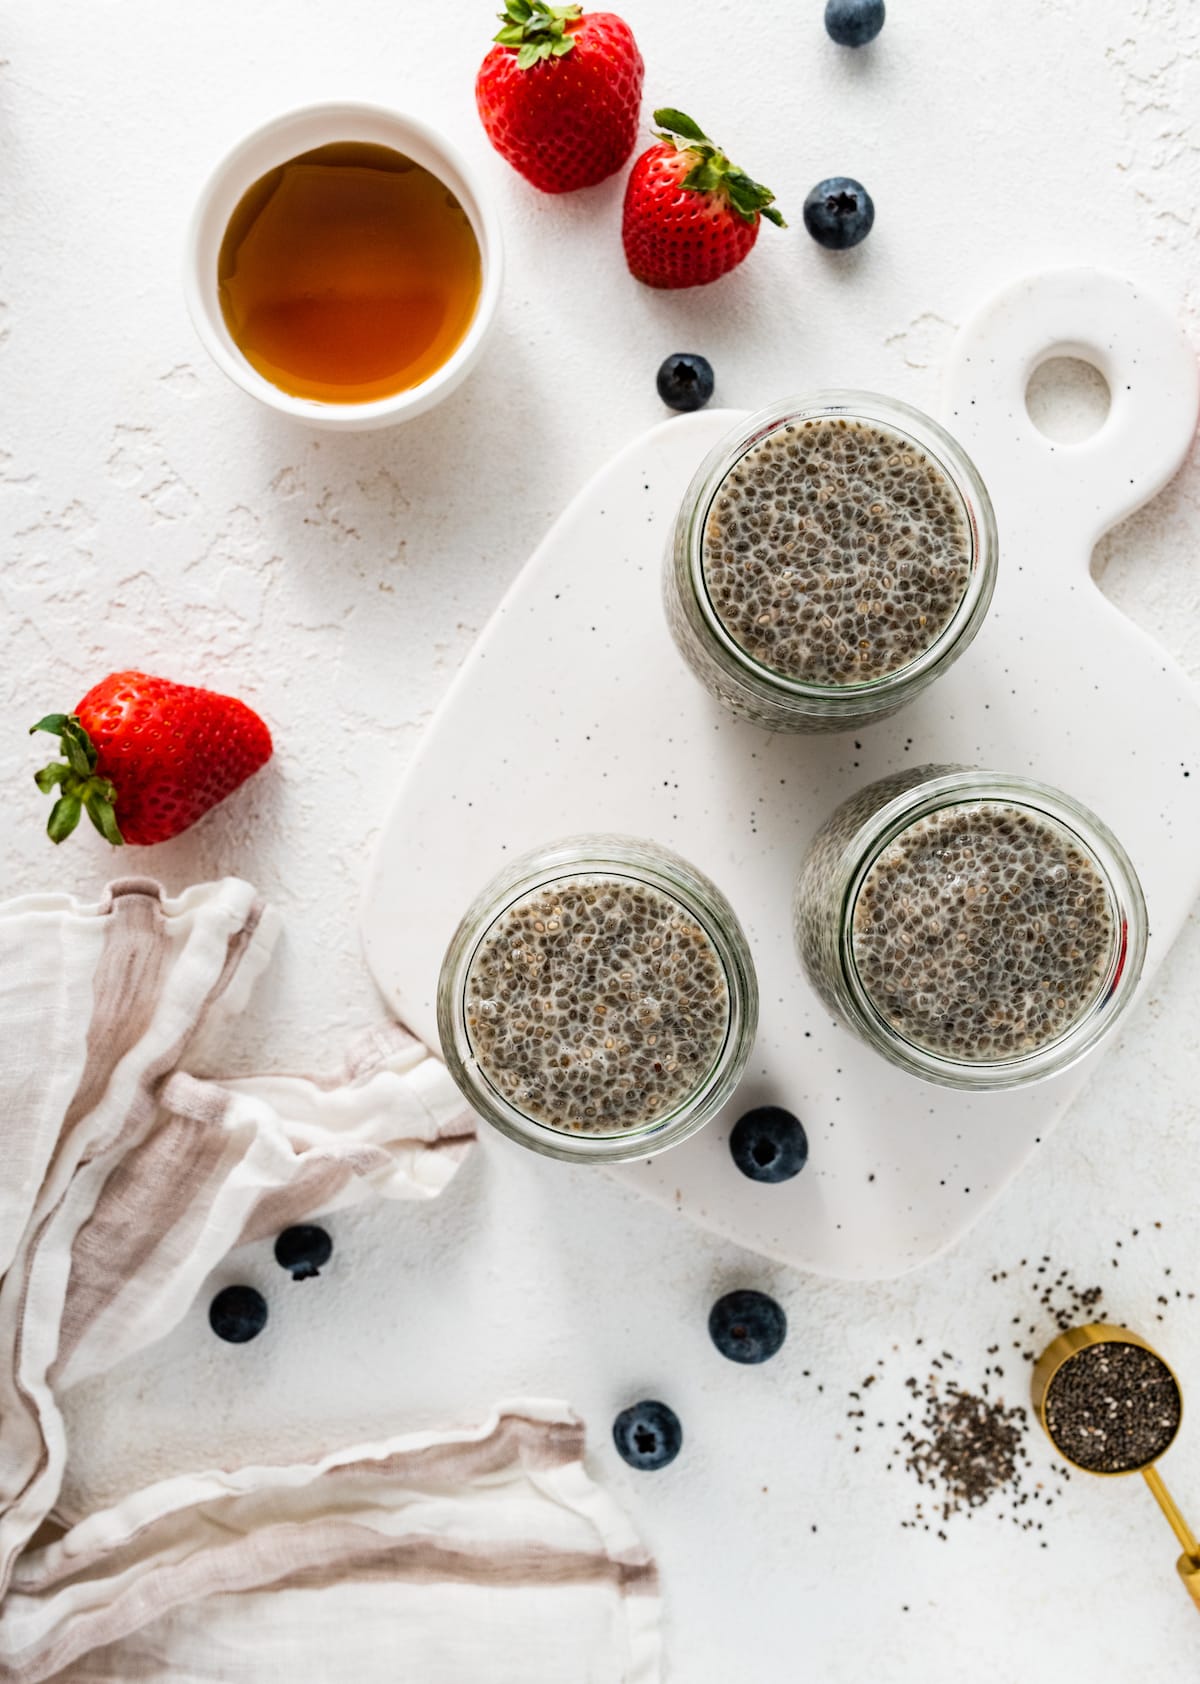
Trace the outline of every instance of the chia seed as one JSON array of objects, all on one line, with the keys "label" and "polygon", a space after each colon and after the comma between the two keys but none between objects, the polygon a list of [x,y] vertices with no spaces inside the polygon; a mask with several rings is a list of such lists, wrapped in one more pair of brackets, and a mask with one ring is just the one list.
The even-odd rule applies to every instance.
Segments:
[{"label": "chia seed", "polygon": [[[1025,1406],[1004,1401],[1002,1365],[987,1361],[971,1385],[953,1373],[959,1366],[951,1352],[943,1351],[929,1361],[922,1377],[911,1372],[899,1389],[899,1375],[889,1375],[884,1358],[848,1397],[857,1405],[845,1412],[856,1436],[871,1425],[860,1400],[868,1385],[879,1384],[871,1399],[872,1414],[893,1418],[874,1420],[875,1429],[898,1434],[885,1458],[885,1471],[903,1470],[922,1490],[900,1528],[928,1532],[948,1542],[947,1524],[956,1519],[968,1519],[985,1506],[999,1520],[1036,1535],[1044,1530],[1038,1509],[1051,1507],[1069,1473],[1052,1462],[1048,1472],[1035,1470],[1029,1446],[1032,1419]],[[989,1358],[1000,1349],[990,1347]],[[927,1342],[917,1337],[917,1348]]]},{"label": "chia seed", "polygon": [[923,655],[948,627],[967,590],[971,572],[971,535],[962,500],[939,464],[912,441],[872,422],[841,418],[786,423],[750,447],[720,483],[708,512],[703,539],[703,576],[713,609],[730,637],[753,661],[786,678],[829,687],[865,684],[898,672]]},{"label": "chia seed", "polygon": [[929,1387],[925,1393],[921,1435],[909,1434],[905,1464],[921,1484],[937,1490],[937,1506],[944,1521],[954,1514],[984,1505],[999,1491],[1018,1485],[1021,1468],[1029,1460],[1025,1447],[1029,1414],[1022,1406],[1005,1407],[1003,1402],[966,1391],[951,1382],[943,1388]]},{"label": "chia seed", "polygon": [[1181,1423],[1182,1403],[1178,1387],[1166,1364],[1155,1353],[1135,1344],[1106,1342],[1086,1346],[1064,1362],[1050,1381],[1044,1407],[1047,1430],[1060,1453],[1089,1472],[1122,1473],[1144,1468],[1163,1454],[1173,1440]]},{"label": "chia seed", "polygon": [[730,1025],[730,994],[722,964],[705,929],[679,902],[649,884],[618,876],[573,875],[528,891],[500,914],[483,934],[469,968],[465,993],[466,1025],[474,1055],[487,1081],[525,1116],[559,1131],[606,1135],[634,1131],[669,1114],[703,1086],[722,1051]]}]

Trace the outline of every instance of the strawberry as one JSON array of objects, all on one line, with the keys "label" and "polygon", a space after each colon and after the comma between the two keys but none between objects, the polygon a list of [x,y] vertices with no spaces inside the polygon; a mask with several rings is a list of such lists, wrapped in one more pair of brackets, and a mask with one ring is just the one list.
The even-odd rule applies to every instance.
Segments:
[{"label": "strawberry", "polygon": [[43,793],[60,790],[46,829],[56,844],[72,832],[84,810],[109,843],[153,844],[177,835],[219,803],[272,756],[272,740],[266,724],[240,700],[133,671],[110,674],[87,693],[71,715],[49,714],[30,729],[59,736],[65,760],[48,765],[34,776]]},{"label": "strawberry", "polygon": [[689,117],[673,109],[664,109],[654,112],[660,142],[643,153],[634,164],[625,195],[622,234],[628,268],[637,279],[652,287],[674,289],[709,284],[742,262],[755,243],[763,216],[780,227],[787,226],[773,204],[774,195],[735,166]]},{"label": "strawberry", "polygon": [[551,6],[544,0],[507,0],[495,45],[483,60],[476,81],[476,106],[493,147],[537,188],[548,193],[563,193],[598,183],[620,169],[631,154],[636,140],[642,94],[643,60],[627,23],[608,12],[583,13],[581,5]]}]

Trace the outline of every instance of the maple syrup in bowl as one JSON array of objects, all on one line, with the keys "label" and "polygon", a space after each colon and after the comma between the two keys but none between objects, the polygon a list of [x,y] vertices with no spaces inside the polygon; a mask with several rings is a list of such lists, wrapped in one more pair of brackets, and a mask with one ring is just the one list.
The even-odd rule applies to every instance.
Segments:
[{"label": "maple syrup in bowl", "polygon": [[327,426],[354,429],[384,425],[422,413],[456,386],[477,358],[498,300],[501,256],[496,219],[461,161],[435,132],[413,119],[372,106],[339,103],[293,112],[256,131],[231,153],[205,187],[193,219],[186,280],[189,309],[205,347],[235,383],[278,410]]}]

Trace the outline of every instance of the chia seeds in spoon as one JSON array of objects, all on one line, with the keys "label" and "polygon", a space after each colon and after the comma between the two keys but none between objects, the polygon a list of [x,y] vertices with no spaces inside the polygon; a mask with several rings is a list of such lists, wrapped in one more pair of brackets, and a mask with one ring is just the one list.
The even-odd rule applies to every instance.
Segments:
[{"label": "chia seeds in spoon", "polygon": [[897,672],[920,657],[950,624],[971,577],[971,535],[961,499],[940,466],[912,441],[874,423],[839,418],[784,424],[749,448],[725,477],[713,498],[703,536],[703,576],[715,613],[734,642],[759,664],[786,678],[830,687],[864,684]]},{"label": "chia seeds in spoon", "polygon": [[1135,1344],[1106,1342],[1086,1346],[1062,1364],[1051,1381],[1044,1404],[1046,1426],[1054,1443],[1063,1455],[1089,1472],[1119,1473],[1137,1470],[1156,1460],[1169,1447],[1180,1425],[1182,1406],[1178,1386],[1166,1365],[1155,1353]]},{"label": "chia seeds in spoon", "polygon": [[660,1121],[702,1087],[721,1053],[730,1023],[730,996],[722,965],[707,933],[691,913],[665,892],[631,878],[590,874],[565,877],[522,895],[491,924],[472,959],[466,982],[466,1024],[474,1055],[484,1076],[509,1103],[533,1120],[560,1131],[608,1135],[630,1132]]},{"label": "chia seeds in spoon", "polygon": [[897,1033],[927,1050],[964,1062],[991,1063],[1022,1057],[1061,1038],[1096,1002],[1107,982],[1117,934],[1105,878],[1089,852],[1060,824],[1028,808],[1002,801],[976,801],[943,808],[915,822],[881,851],[864,880],[853,912],[853,953],[860,980],[877,1009]]}]

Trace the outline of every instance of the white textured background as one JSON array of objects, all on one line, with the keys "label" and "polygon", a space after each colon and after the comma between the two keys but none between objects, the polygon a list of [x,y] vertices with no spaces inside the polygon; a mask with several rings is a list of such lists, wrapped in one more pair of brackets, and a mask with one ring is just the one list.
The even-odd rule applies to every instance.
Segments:
[{"label": "white textured background", "polygon": [[[154,870],[171,888],[226,871],[249,876],[286,915],[288,939],[226,1066],[328,1063],[377,1008],[357,951],[355,905],[374,834],[423,724],[497,599],[565,499],[634,432],[661,418],[652,374],[673,348],[707,352],[725,404],[754,407],[787,390],[862,383],[934,406],[939,359],[957,323],[997,283],[1050,261],[1109,263],[1160,292],[1195,330],[1200,312],[1200,9],[1193,1],[897,0],[881,40],[856,56],[825,40],[819,0],[622,0],[647,58],[647,102],[683,105],[776,190],[792,230],[767,230],[738,276],[698,295],[650,295],[625,275],[618,240],[620,180],[563,202],[539,198],[489,153],[472,111],[472,76],[491,28],[489,4],[294,0],[9,0],[0,10],[0,619],[7,888],[95,890],[116,870]],[[1173,1540],[1137,1482],[1076,1482],[1046,1518],[1047,1551],[984,1512],[941,1542],[898,1529],[913,1490],[884,1467],[884,1434],[853,1456],[842,1432],[845,1392],[880,1354],[909,1371],[916,1336],[961,1355],[969,1383],[1028,1292],[989,1273],[1042,1252],[1110,1286],[1111,1313],[1155,1331],[1200,1399],[1200,1302],[1153,1314],[1165,1280],[1200,1291],[1194,1243],[1200,941],[1193,925],[1069,1122],[964,1247],[925,1273],[876,1289],[830,1284],[761,1265],[596,1177],[486,1146],[436,1208],[343,1217],[331,1276],[293,1289],[259,1247],[221,1272],[264,1284],[273,1304],[269,1333],[241,1351],[215,1344],[199,1303],[184,1327],[134,1366],[73,1400],[76,1491],[92,1499],[185,1464],[304,1452],[358,1434],[478,1416],[495,1397],[523,1390],[569,1395],[592,1422],[596,1468],[629,1495],[665,1569],[673,1679],[691,1684],[885,1684],[1195,1677],[1197,1622],[1173,1576]],[[404,106],[452,131],[494,183],[508,239],[509,277],[498,331],[483,366],[456,397],[409,429],[339,440],[286,424],[239,395],[203,362],[184,314],[178,279],[182,233],[199,180],[239,134],[286,106],[342,95]],[[123,664],[234,691],[261,709],[277,735],[273,766],[226,808],[171,845],[116,861],[92,833],[51,851],[24,725]],[[1108,539],[1096,561],[1107,592],[1200,677],[1200,456],[1165,495]],[[792,1337],[774,1364],[742,1372],[715,1356],[703,1327],[710,1297],[732,1284],[763,1284],[787,1304]],[[807,241],[798,216],[806,188],[829,172],[860,175],[877,199],[877,229],[860,252],[831,258]],[[625,1473],[605,1442],[614,1409],[649,1392],[676,1404],[689,1439],[675,1468],[650,1480]],[[1169,1459],[1182,1502],[1200,1520],[1200,1428]],[[1114,1271],[1112,1239],[1142,1228]]]}]

